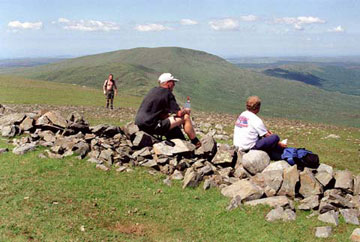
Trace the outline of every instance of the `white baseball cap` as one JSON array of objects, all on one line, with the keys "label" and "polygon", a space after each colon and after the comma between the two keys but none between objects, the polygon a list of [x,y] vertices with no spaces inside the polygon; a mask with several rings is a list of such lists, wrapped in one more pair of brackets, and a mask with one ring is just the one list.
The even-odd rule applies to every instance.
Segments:
[{"label": "white baseball cap", "polygon": [[173,81],[178,82],[179,80],[175,78],[174,77],[171,73],[164,73],[160,75],[158,79],[159,83],[164,83],[169,81]]}]

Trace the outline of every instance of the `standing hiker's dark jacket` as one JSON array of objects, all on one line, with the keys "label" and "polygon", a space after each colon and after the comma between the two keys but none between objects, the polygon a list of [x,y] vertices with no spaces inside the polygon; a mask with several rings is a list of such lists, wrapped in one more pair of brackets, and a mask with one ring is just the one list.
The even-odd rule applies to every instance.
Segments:
[{"label": "standing hiker's dark jacket", "polygon": [[155,87],[149,91],[149,92],[145,97],[138,110],[135,120],[135,124],[142,128],[152,128],[156,126],[159,120],[163,119],[170,113],[175,113],[180,110],[179,106],[176,101],[175,97],[170,90],[165,88],[159,87]]}]

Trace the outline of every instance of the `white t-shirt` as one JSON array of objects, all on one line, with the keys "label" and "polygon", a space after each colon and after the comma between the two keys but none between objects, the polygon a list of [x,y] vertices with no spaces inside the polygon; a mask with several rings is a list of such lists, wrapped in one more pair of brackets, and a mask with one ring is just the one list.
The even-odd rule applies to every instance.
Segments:
[{"label": "white t-shirt", "polygon": [[255,114],[249,111],[243,111],[237,119],[234,127],[233,144],[238,147],[242,150],[248,150],[255,146],[256,142],[259,138],[259,137],[263,136],[268,132],[262,120]]}]

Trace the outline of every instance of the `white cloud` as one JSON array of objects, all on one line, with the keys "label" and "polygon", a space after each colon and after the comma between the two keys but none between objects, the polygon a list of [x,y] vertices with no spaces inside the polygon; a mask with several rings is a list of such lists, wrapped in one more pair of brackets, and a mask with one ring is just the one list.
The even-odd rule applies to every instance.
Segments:
[{"label": "white cloud", "polygon": [[29,29],[38,30],[42,28],[43,24],[43,23],[39,21],[40,22],[24,22],[16,21],[12,21],[8,23],[8,27],[12,29],[18,30],[23,29]]},{"label": "white cloud", "polygon": [[158,31],[172,30],[170,29],[172,28],[163,25],[161,24],[146,24],[144,25],[137,25],[135,28],[135,30],[143,32]]},{"label": "white cloud", "polygon": [[63,29],[69,30],[82,31],[89,32],[100,31],[104,31],[106,32],[111,31],[115,31],[120,29],[120,27],[117,23],[111,22],[102,21],[94,20],[78,20],[74,21],[64,18],[59,18],[56,22],[63,26]]},{"label": "white cloud", "polygon": [[71,21],[65,18],[58,18],[58,22],[61,23],[68,23]]},{"label": "white cloud", "polygon": [[326,21],[317,17],[307,16],[300,16],[298,17],[291,17],[275,18],[274,21],[275,23],[282,24],[286,24],[293,25],[296,30],[304,30],[304,25],[315,24],[322,24],[326,23]]},{"label": "white cloud", "polygon": [[213,20],[209,22],[210,27],[215,30],[237,30],[239,26],[239,24],[237,20],[231,18],[227,18],[225,19],[217,20]]},{"label": "white cloud", "polygon": [[336,32],[341,33],[339,32],[343,32],[346,30],[340,25],[338,26],[328,30],[330,32]]},{"label": "white cloud", "polygon": [[258,17],[254,15],[247,15],[246,16],[242,16],[239,18],[243,21],[248,22],[253,22],[258,20]]},{"label": "white cloud", "polygon": [[188,19],[181,19],[180,22],[181,25],[194,25],[198,24],[198,22],[194,20]]}]

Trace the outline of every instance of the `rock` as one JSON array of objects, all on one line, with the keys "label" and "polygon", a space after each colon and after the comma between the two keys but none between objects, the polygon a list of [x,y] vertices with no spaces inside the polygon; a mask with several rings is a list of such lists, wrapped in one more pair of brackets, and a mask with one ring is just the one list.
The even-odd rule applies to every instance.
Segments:
[{"label": "rock", "polygon": [[198,186],[198,185],[201,180],[201,178],[196,171],[192,168],[188,168],[186,171],[183,182],[183,189],[187,187],[194,187]]},{"label": "rock", "polygon": [[302,210],[306,210],[317,209],[315,208],[319,207],[319,195],[311,195],[300,201],[300,206],[299,204],[298,209]]},{"label": "rock", "polygon": [[99,158],[101,160],[105,162],[110,166],[113,164],[113,151],[109,149],[107,150],[105,150],[101,151]]},{"label": "rock", "polygon": [[[233,169],[232,167],[228,167],[224,168],[218,169],[219,176],[220,175],[223,177],[229,177],[229,176]],[[211,170],[211,167],[210,168]]]},{"label": "rock", "polygon": [[315,177],[325,188],[330,182],[333,178],[333,175],[327,172],[321,171],[323,172],[318,172]]},{"label": "rock", "polygon": [[318,238],[327,238],[331,236],[332,231],[332,227],[330,226],[326,226],[322,227],[316,227],[315,237],[316,236]]},{"label": "rock", "polygon": [[150,167],[154,168],[158,166],[157,162],[155,160],[151,159],[149,160],[148,160],[141,164],[142,166],[146,167]]},{"label": "rock", "polygon": [[323,221],[321,222],[331,223],[335,225],[336,227],[339,223],[338,218],[338,212],[336,212],[332,210],[330,211],[329,211],[323,214],[321,214],[318,216],[318,220]]},{"label": "rock", "polygon": [[163,180],[163,183],[168,186],[171,186],[172,184],[172,183],[169,177],[167,177],[167,178]]},{"label": "rock", "polygon": [[345,171],[338,171],[335,173],[335,177],[336,181],[335,184],[335,188],[339,188],[348,191],[352,191],[354,183],[353,182],[353,176],[351,172],[347,170],[343,170]]},{"label": "rock", "polygon": [[122,172],[126,171],[127,169],[127,167],[125,166],[121,166],[117,168],[116,171],[121,173]]},{"label": "rock", "polygon": [[136,159],[139,156],[144,157],[148,157],[152,156],[151,150],[150,147],[145,147],[140,150],[136,151],[132,154],[132,158]]},{"label": "rock", "polygon": [[0,148],[0,154],[5,153],[9,151],[8,148]]},{"label": "rock", "polygon": [[55,111],[49,111],[42,116],[44,116],[49,120],[52,125],[57,126],[63,128],[65,128],[67,126],[67,122],[66,119],[61,116],[59,112]]},{"label": "rock", "polygon": [[100,169],[104,171],[109,171],[110,169],[109,168],[102,164],[97,164],[96,167],[98,169]]},{"label": "rock", "polygon": [[120,128],[120,127],[109,125],[111,126],[109,126],[102,132],[102,136],[110,137],[114,137],[115,135],[120,133],[122,132]]},{"label": "rock", "polygon": [[14,137],[17,133],[17,126],[13,125],[9,125],[7,126],[3,126],[1,130],[1,135],[4,137]]},{"label": "rock", "polygon": [[14,113],[10,114],[0,117],[0,128],[1,126],[14,125],[18,125],[25,119],[26,115],[22,113]]},{"label": "rock", "polygon": [[20,125],[20,129],[23,131],[28,131],[34,128],[34,119],[30,117],[26,117],[21,123]]},{"label": "rock", "polygon": [[242,202],[242,200],[240,196],[238,195],[234,197],[233,197],[231,201],[230,202],[230,203],[226,209],[229,211],[233,210],[241,206]]},{"label": "rock", "polygon": [[252,176],[251,175],[248,171],[247,171],[244,169],[242,165],[239,165],[235,170],[234,174],[232,175],[237,178],[244,179]]},{"label": "rock", "polygon": [[279,169],[282,173],[283,171],[283,170],[290,167],[290,166],[286,161],[282,160],[274,162],[272,162],[261,172],[264,173],[270,171],[279,171]]},{"label": "rock", "polygon": [[102,136],[103,132],[110,126],[106,124],[101,124],[94,126],[90,126],[89,128],[91,133],[95,134],[97,136]]},{"label": "rock", "polygon": [[90,146],[84,141],[80,141],[82,142],[79,142],[73,146],[72,151],[76,154],[81,156],[82,158],[85,157],[90,150]]},{"label": "rock", "polygon": [[12,152],[17,155],[22,155],[30,151],[32,151],[36,149],[36,144],[34,143],[28,143],[23,145],[22,145],[14,148]]},{"label": "rock", "polygon": [[278,193],[278,195],[286,195],[293,198],[295,197],[295,188],[296,184],[299,180],[299,175],[296,164],[295,165],[285,169],[283,175],[283,182],[281,187]]},{"label": "rock", "polygon": [[264,194],[263,190],[249,181],[245,180],[241,180],[233,184],[222,189],[221,192],[224,196],[231,197],[231,198],[236,196],[239,195],[244,201],[248,201],[258,199]]},{"label": "rock", "polygon": [[331,166],[321,163],[317,169],[318,174],[320,172],[326,172],[332,175],[333,175],[333,168]]},{"label": "rock", "polygon": [[329,135],[324,138],[327,139],[338,139],[341,137],[339,135],[333,134],[329,134]]},{"label": "rock", "polygon": [[285,207],[290,205],[290,200],[285,196],[274,196],[276,197],[271,197],[259,199],[254,200],[245,202],[245,205],[255,206],[260,205],[266,205],[272,207]]},{"label": "rock", "polygon": [[283,207],[279,207],[272,209],[266,216],[266,221],[271,222],[282,219],[282,217],[284,213],[284,211]]},{"label": "rock", "polygon": [[285,222],[292,221],[296,220],[296,214],[293,210],[289,209],[285,209],[285,210],[282,216],[282,220]]},{"label": "rock", "polygon": [[313,174],[310,169],[306,168],[305,168],[303,172],[300,172],[300,188],[299,192],[302,196],[307,197],[312,195],[316,195],[324,193],[323,192],[323,188],[321,184],[316,180]]},{"label": "rock", "polygon": [[359,242],[360,240],[360,228],[356,228],[352,233],[350,237],[350,240],[353,241]]},{"label": "rock", "polygon": [[233,161],[233,151],[231,150],[219,149],[214,157],[211,162],[215,165],[231,165]]},{"label": "rock", "polygon": [[171,179],[176,180],[183,180],[184,178],[183,173],[182,175],[181,171],[177,170],[174,170],[173,174],[171,175]]},{"label": "rock", "polygon": [[270,171],[259,173],[263,175],[266,186],[267,187],[271,188],[275,193],[274,195],[278,192],[281,187],[283,180],[283,171],[281,170],[270,170]]},{"label": "rock", "polygon": [[153,145],[153,149],[156,155],[172,156],[178,154],[191,152],[195,150],[195,146],[189,142],[179,139],[172,139],[171,142],[172,142],[176,145],[172,146],[168,145],[164,142],[157,143]]},{"label": "rock", "polygon": [[208,164],[206,164],[206,165],[199,169],[198,168],[198,173],[202,175],[203,176],[208,175],[213,172],[213,171],[212,167]]},{"label": "rock", "polygon": [[209,178],[211,179],[206,179],[204,182],[203,189],[205,190],[209,189],[213,187],[216,187],[217,185],[215,181],[213,180],[215,179]]},{"label": "rock", "polygon": [[358,211],[355,209],[340,209],[340,213],[341,213],[346,223],[350,224],[359,225],[358,215]]},{"label": "rock", "polygon": [[354,195],[360,195],[360,175],[356,176],[354,178]]},{"label": "rock", "polygon": [[127,124],[123,127],[123,130],[128,139],[134,140],[132,139],[134,138],[136,133],[140,131],[137,125],[136,125],[132,122],[131,122]]},{"label": "rock", "polygon": [[206,135],[202,137],[200,141],[201,141],[202,146],[195,151],[195,155],[203,156],[210,159],[211,160],[215,155],[217,151],[217,144],[215,140],[212,136],[208,135]]},{"label": "rock", "polygon": [[270,158],[267,154],[266,152],[257,150],[250,150],[248,153],[244,154],[242,161],[243,166],[250,174],[254,175],[254,174],[262,172],[270,163]]}]

